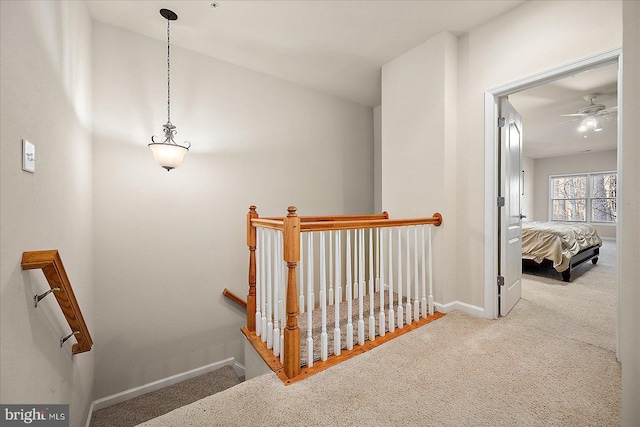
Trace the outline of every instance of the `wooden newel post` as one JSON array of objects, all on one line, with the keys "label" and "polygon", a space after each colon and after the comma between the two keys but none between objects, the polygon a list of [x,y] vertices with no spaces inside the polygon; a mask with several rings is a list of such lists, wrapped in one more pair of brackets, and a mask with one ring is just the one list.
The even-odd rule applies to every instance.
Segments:
[{"label": "wooden newel post", "polygon": [[287,316],[286,325],[284,332],[284,372],[288,378],[292,378],[300,374],[300,332],[297,324],[298,306],[298,296],[296,278],[296,267],[300,257],[300,219],[296,213],[297,207],[290,206],[288,209],[288,214],[284,221],[284,260],[286,261],[288,269],[288,274],[286,298],[286,312]]},{"label": "wooden newel post", "polygon": [[249,211],[247,215],[247,243],[250,253],[249,260],[248,279],[249,289],[247,297],[247,307],[246,311],[247,315],[247,328],[250,332],[256,330],[255,320],[256,312],[256,259],[255,255],[256,247],[256,228],[251,223],[252,218],[258,218],[258,214],[256,210],[256,206],[249,206]]}]

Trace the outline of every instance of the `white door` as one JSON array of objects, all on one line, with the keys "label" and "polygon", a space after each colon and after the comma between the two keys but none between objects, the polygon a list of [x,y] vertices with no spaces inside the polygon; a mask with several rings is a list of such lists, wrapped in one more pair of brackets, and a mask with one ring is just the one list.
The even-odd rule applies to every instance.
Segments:
[{"label": "white door", "polygon": [[522,266],[521,262],[522,238],[521,192],[522,184],[522,118],[505,97],[500,100],[500,117],[505,119],[500,124],[500,196],[504,198],[504,207],[499,208],[499,275],[498,279],[499,311],[500,316],[505,316],[515,305],[521,297],[522,279]]}]

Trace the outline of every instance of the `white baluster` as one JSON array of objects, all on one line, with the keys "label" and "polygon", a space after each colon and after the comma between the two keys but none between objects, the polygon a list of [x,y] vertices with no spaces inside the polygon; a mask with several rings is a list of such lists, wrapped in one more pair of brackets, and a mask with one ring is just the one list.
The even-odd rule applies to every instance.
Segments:
[{"label": "white baluster", "polygon": [[360,287],[358,275],[359,273],[359,251],[358,247],[359,247],[358,243],[359,239],[359,231],[354,229],[354,242],[353,259],[354,263],[353,274],[353,298],[359,298],[359,287]]},{"label": "white baluster", "polygon": [[364,344],[365,337],[363,313],[363,296],[365,289],[364,266],[364,230],[360,229],[358,232],[358,270],[358,303],[359,307],[358,330],[358,342],[360,346]]},{"label": "white baluster", "polygon": [[322,319],[321,320],[321,360],[326,361],[328,354],[328,339],[326,325],[326,305],[327,301],[326,294],[326,259],[325,236],[325,232],[321,232],[320,235],[320,299]]},{"label": "white baluster", "polygon": [[255,325],[255,330],[256,336],[261,336],[261,318],[262,320],[261,310],[262,282],[264,279],[262,268],[262,261],[264,252],[263,247],[263,243],[261,239],[262,235],[262,228],[256,228],[257,239],[256,258],[256,302]]},{"label": "white baluster", "polygon": [[393,233],[393,229],[389,227],[388,244],[388,251],[389,283],[389,331],[394,333],[395,329],[395,321],[394,298],[393,271],[393,255],[392,251],[393,247],[392,242]]},{"label": "white baluster", "polygon": [[266,309],[267,280],[267,259],[270,249],[268,245],[268,229],[261,229],[263,254],[262,257],[262,269],[263,273],[261,299],[261,341],[266,343],[267,333],[267,316]]},{"label": "white baluster", "polygon": [[329,231],[329,276],[328,274],[329,279],[328,306],[333,305],[334,299],[334,277],[333,248],[334,232]]},{"label": "white baluster", "polygon": [[374,302],[375,295],[374,288],[374,262],[373,255],[374,251],[373,246],[373,229],[369,228],[369,301],[370,305],[369,316],[369,340],[374,341],[376,336],[375,325],[375,318],[374,311],[375,313]]},{"label": "white baluster", "polygon": [[307,258],[307,333],[307,366],[309,367],[313,366],[313,348],[312,325],[312,314],[314,307],[314,297],[313,274],[313,233],[308,231],[307,250],[308,255]]},{"label": "white baluster", "polygon": [[280,329],[280,362],[284,364],[284,331],[286,327],[286,299],[287,277],[288,269],[285,261],[284,260],[284,232],[279,232],[279,253],[281,270],[280,277],[281,286],[280,287],[280,323],[279,321]]},{"label": "white baluster", "polygon": [[353,350],[353,334],[352,311],[352,306],[353,302],[352,297],[352,286],[350,285],[351,279],[351,245],[350,230],[346,230],[346,291],[347,311],[347,315],[346,346],[347,350]]},{"label": "white baluster", "polygon": [[422,298],[421,302],[422,304],[422,317],[426,318],[428,314],[428,310],[426,292],[426,271],[425,254],[426,250],[425,243],[425,235],[424,231],[425,229],[425,225],[421,225],[421,246],[422,250],[421,263],[421,276]]},{"label": "white baluster", "polygon": [[376,250],[375,263],[376,275],[375,286],[375,290],[377,293],[380,289],[380,229],[376,227],[375,240],[375,246]]},{"label": "white baluster", "polygon": [[412,311],[411,302],[411,290],[410,259],[410,239],[409,228],[407,225],[406,230],[406,288],[407,292],[406,301],[406,323],[407,325],[411,324],[411,315]]},{"label": "white baluster", "polygon": [[280,308],[281,304],[280,297],[280,279],[281,269],[280,265],[281,263],[279,241],[279,232],[276,231],[274,238],[274,244],[275,248],[274,255],[274,297],[273,302],[274,310],[273,315],[274,319],[273,326],[273,352],[275,356],[279,356],[280,352]]},{"label": "white baluster", "polygon": [[336,300],[342,302],[343,291],[342,284],[342,231],[336,231],[335,246],[335,250],[336,254],[335,259],[336,259],[335,290],[335,294]]},{"label": "white baluster", "polygon": [[380,301],[379,324],[379,333],[380,337],[385,336],[386,330],[386,322],[384,308],[385,293],[384,276],[384,248],[383,241],[384,234],[381,228],[377,229],[378,237],[377,241],[378,243],[378,250],[379,258],[378,262],[379,270],[379,285]]},{"label": "white baluster", "polygon": [[273,347],[273,294],[274,278],[273,263],[274,253],[273,238],[274,230],[268,230],[267,239],[268,237],[268,249],[267,267],[268,271],[267,274],[267,332],[266,336],[267,348],[272,349]]},{"label": "white baluster", "polygon": [[429,314],[434,314],[433,284],[432,273],[433,269],[432,258],[432,244],[431,233],[432,227],[431,224],[428,228],[428,272],[429,300],[428,305],[429,303]]},{"label": "white baluster", "polygon": [[397,322],[397,327],[402,329],[404,320],[404,310],[402,300],[402,292],[403,288],[402,277],[402,257],[401,234],[401,228],[398,228],[397,261],[397,276],[398,282],[397,286],[398,292],[398,299]]},{"label": "white baluster", "polygon": [[419,248],[418,243],[417,226],[413,226],[414,232],[414,309],[413,320],[416,321],[420,318],[420,306],[419,291],[418,268],[418,250]]},{"label": "white baluster", "polygon": [[334,343],[334,355],[341,355],[341,340],[340,317],[341,284],[340,255],[340,231],[335,231],[335,236],[334,240],[335,244],[334,259],[335,266],[334,270],[335,276],[335,310]]},{"label": "white baluster", "polygon": [[300,241],[299,245],[300,249],[300,259],[298,263],[297,274],[299,278],[297,284],[299,291],[299,300],[298,305],[299,309],[299,313],[302,314],[305,312],[305,298],[304,296],[305,284],[304,263],[305,265],[304,246],[303,237],[304,233],[300,233]]}]

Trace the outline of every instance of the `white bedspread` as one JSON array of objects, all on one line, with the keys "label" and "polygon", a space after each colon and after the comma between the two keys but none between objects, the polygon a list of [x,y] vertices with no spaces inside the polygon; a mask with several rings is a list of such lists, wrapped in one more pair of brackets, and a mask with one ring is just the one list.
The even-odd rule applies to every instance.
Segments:
[{"label": "white bedspread", "polygon": [[601,246],[602,242],[594,227],[588,224],[581,223],[549,222],[527,221],[522,223],[522,257],[541,263],[545,258],[551,260],[555,269],[560,273],[569,267],[571,257],[584,249],[594,246]]}]

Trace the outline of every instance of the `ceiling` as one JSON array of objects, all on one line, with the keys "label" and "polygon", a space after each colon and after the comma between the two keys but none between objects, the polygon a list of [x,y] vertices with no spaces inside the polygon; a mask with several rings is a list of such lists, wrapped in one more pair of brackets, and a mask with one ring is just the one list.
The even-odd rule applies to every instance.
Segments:
[{"label": "ceiling", "polygon": [[87,5],[93,19],[159,40],[166,40],[166,20],[159,15],[160,8],[172,9],[180,17],[171,24],[171,44],[178,46],[365,105],[373,107],[381,104],[381,66],[446,29],[459,35],[521,4],[525,0],[459,1],[320,1],[245,1],[217,0],[218,8],[211,7],[212,1],[142,1],[88,0]]},{"label": "ceiling", "polygon": [[[176,12],[179,18],[171,24],[171,44],[365,105],[373,107],[381,104],[381,66],[446,29],[458,36],[521,4],[525,0],[421,1],[308,0],[304,1],[218,0],[212,8],[213,0],[198,1],[178,0],[165,1],[90,0],[86,3],[93,19],[162,41],[166,41],[166,20],[157,12],[165,7]],[[616,149],[615,117],[602,123],[603,131],[585,136],[575,131],[579,123],[561,115],[575,112],[586,105],[583,96],[592,93],[601,93],[596,102],[610,107],[616,105],[616,66],[612,65],[511,95],[509,99],[524,117],[524,155],[533,158],[552,157],[583,152]]]},{"label": "ceiling", "polygon": [[612,64],[514,94],[509,96],[509,100],[522,116],[524,141],[523,153],[527,157],[536,159],[561,156],[580,153],[613,150],[617,149],[617,114],[611,114],[609,119],[600,120],[602,131],[580,133],[577,129],[581,120],[573,117],[563,117],[562,114],[571,114],[588,104],[582,97],[591,94],[599,94],[595,102],[609,108],[617,106],[617,64]]}]

